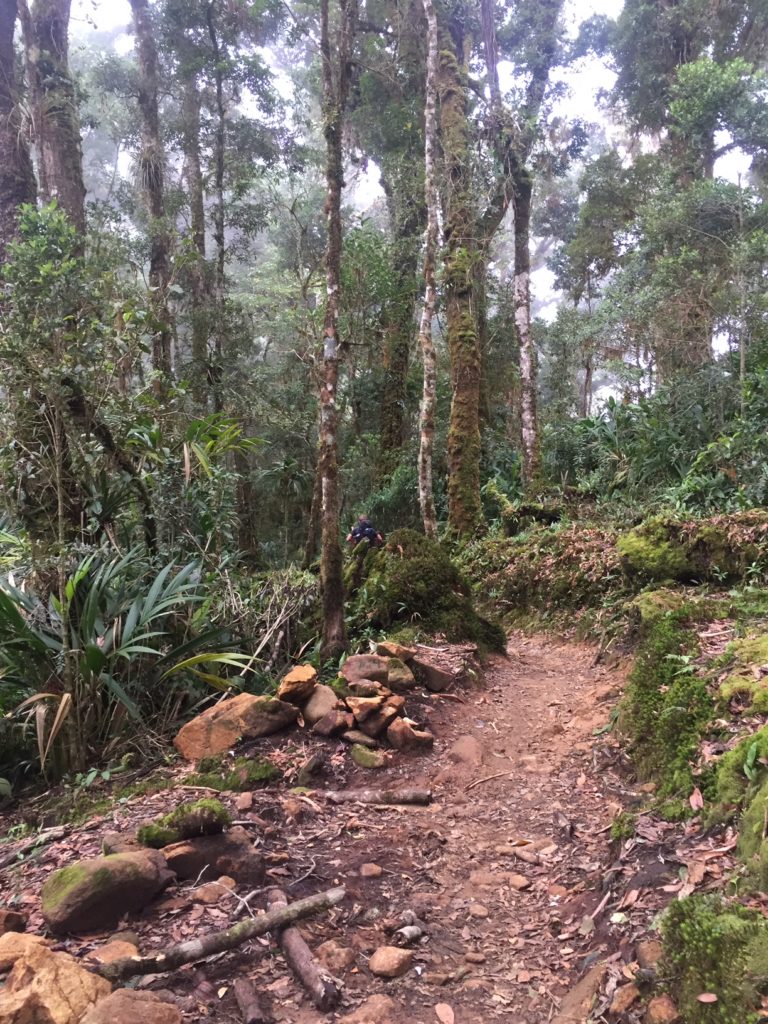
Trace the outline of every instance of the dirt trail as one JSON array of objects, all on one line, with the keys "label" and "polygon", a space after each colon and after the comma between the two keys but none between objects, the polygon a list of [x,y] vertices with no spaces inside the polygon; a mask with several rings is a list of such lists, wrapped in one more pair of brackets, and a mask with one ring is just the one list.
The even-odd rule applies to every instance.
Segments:
[{"label": "dirt trail", "polygon": [[[331,754],[322,786],[427,785],[436,795],[432,806],[384,808],[327,804],[317,799],[265,790],[256,793],[252,815],[263,823],[263,845],[272,878],[295,898],[339,882],[347,886],[348,900],[331,915],[308,922],[303,931],[313,948],[329,938],[355,953],[354,963],[339,973],[344,980],[345,1006],[331,1019],[309,1007],[279,955],[271,955],[265,939],[260,954],[248,949],[150,983],[180,995],[186,1020],[240,1021],[230,986],[239,973],[253,977],[275,1021],[302,1024],[343,1017],[374,993],[386,993],[397,1007],[390,1015],[358,1018],[378,1024],[436,1024],[436,1004],[450,1005],[457,1024],[497,1020],[517,1024],[543,1024],[555,1017],[560,997],[598,954],[612,951],[599,890],[611,857],[609,828],[618,807],[621,782],[610,766],[611,753],[593,733],[607,721],[623,682],[621,671],[595,666],[593,648],[514,635],[506,658],[493,658],[483,685],[461,693],[463,703],[440,696],[423,696],[418,711],[440,739],[430,757],[395,755],[388,767],[375,773],[352,767],[346,754]],[[131,925],[145,951],[220,926],[230,918],[234,903],[204,908],[185,891]],[[27,865],[15,882],[25,886],[31,910],[45,872],[75,857],[98,853],[99,834],[152,814],[179,794],[163,793],[115,810],[108,821],[49,851],[41,863]],[[389,943],[386,921],[410,908],[427,924],[428,940],[415,948],[415,968],[399,980],[383,981],[367,972],[368,957],[378,946]],[[362,877],[360,867],[371,862],[383,868],[379,878]],[[106,940],[66,943],[81,954]],[[525,861],[514,855],[516,841],[531,840]],[[296,752],[302,757],[316,747],[308,742]],[[33,913],[30,927],[41,924]]]}]

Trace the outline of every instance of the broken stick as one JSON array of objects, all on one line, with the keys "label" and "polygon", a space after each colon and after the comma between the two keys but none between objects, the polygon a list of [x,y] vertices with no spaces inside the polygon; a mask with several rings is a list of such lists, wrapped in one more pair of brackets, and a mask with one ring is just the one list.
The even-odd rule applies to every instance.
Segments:
[{"label": "broken stick", "polygon": [[248,940],[328,909],[340,903],[346,895],[345,888],[339,887],[319,893],[236,924],[226,930],[213,933],[169,947],[166,951],[145,956],[124,957],[101,967],[98,972],[110,981],[119,981],[138,975],[168,972],[182,966],[234,948]]},{"label": "broken stick", "polygon": [[333,790],[323,791],[323,795],[332,803],[355,802],[367,804],[383,804],[387,805],[410,804],[426,805],[431,803],[433,791],[418,789],[382,790],[363,789],[359,790]]},{"label": "broken stick", "polygon": [[243,1024],[263,1024],[267,1019],[261,1007],[255,987],[247,978],[236,978],[233,984],[234,995],[243,1019]]},{"label": "broken stick", "polygon": [[[296,927],[290,926],[276,932],[276,937],[288,965],[306,990],[315,1006],[322,1011],[328,1011],[337,1006],[341,998],[341,991],[335,980],[317,964],[307,944]],[[268,906],[272,912],[289,907],[286,896],[280,889],[272,889],[268,895]]]}]

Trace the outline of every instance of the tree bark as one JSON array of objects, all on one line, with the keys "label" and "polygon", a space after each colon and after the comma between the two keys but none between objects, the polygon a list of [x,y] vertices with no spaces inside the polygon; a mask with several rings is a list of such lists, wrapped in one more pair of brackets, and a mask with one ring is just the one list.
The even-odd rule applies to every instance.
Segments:
[{"label": "tree bark", "polygon": [[23,204],[36,202],[36,185],[29,150],[22,131],[17,89],[13,40],[17,15],[17,0],[0,0],[0,266],[6,261],[8,244],[16,237],[19,207]]},{"label": "tree bark", "polygon": [[85,234],[85,190],[83,178],[80,126],[74,87],[68,63],[68,32],[70,13],[70,0],[35,0],[30,12],[23,0],[20,9],[24,34],[26,64],[32,110],[33,132],[38,152],[38,168],[41,196],[46,201],[56,199],[80,234]]},{"label": "tree bark", "polygon": [[182,139],[185,167],[185,177],[189,194],[192,245],[194,250],[194,260],[190,271],[191,287],[191,353],[193,385],[193,393],[198,406],[207,406],[208,325],[206,311],[208,296],[206,277],[206,253],[204,187],[200,148],[200,97],[196,75],[192,73],[185,78],[183,88],[182,113]]},{"label": "tree bark", "polygon": [[344,596],[340,534],[340,511],[338,445],[339,410],[338,405],[339,372],[342,352],[339,332],[342,240],[341,202],[343,183],[342,132],[349,90],[352,49],[356,26],[358,0],[339,0],[341,20],[334,63],[331,52],[329,0],[321,0],[321,39],[323,128],[326,145],[326,199],[325,206],[327,237],[325,257],[326,295],[323,335],[323,365],[320,389],[319,467],[321,478],[321,563],[322,615],[322,654],[324,658],[338,656],[345,648]]},{"label": "tree bark", "polygon": [[473,300],[474,261],[476,257],[475,226],[472,205],[471,161],[466,88],[468,72],[464,26],[454,21],[455,40],[444,30],[441,41],[439,77],[440,99],[440,122],[447,191],[444,221],[445,249],[445,291],[448,347],[450,355],[453,392],[448,437],[448,469],[449,531],[458,536],[470,536],[480,527],[482,513],[480,498],[480,427],[479,416],[481,360]]},{"label": "tree bark", "polygon": [[436,263],[439,240],[438,197],[436,176],[437,132],[437,117],[436,108],[439,64],[438,47],[438,31],[434,0],[424,0],[428,44],[425,101],[425,200],[427,212],[423,270],[424,294],[420,323],[419,340],[423,369],[422,394],[419,419],[420,435],[418,462],[419,505],[425,534],[435,539],[437,533],[437,521],[434,497],[433,472],[433,458],[436,410],[437,361],[432,329],[437,297],[436,286]]},{"label": "tree bark", "polygon": [[530,228],[532,197],[532,178],[525,168],[520,168],[515,180],[513,201],[514,211],[514,242],[515,260],[513,294],[514,298],[515,322],[519,348],[523,482],[527,490],[534,487],[540,473],[540,453],[537,408],[537,366],[531,319],[530,270]]},{"label": "tree bark", "polygon": [[[289,926],[277,932],[277,940],[288,964],[294,974],[301,982],[316,1007],[323,1012],[328,1012],[338,1005],[341,999],[341,990],[332,977],[317,964],[307,944],[296,927]],[[285,895],[280,889],[273,889],[268,895],[268,903],[270,910],[275,911],[288,908],[289,904]]]},{"label": "tree bark", "polygon": [[186,964],[235,948],[250,939],[257,937],[338,905],[346,895],[345,888],[333,888],[238,923],[223,931],[215,932],[169,947],[163,952],[143,956],[125,957],[100,967],[99,973],[112,982],[122,981],[135,976],[172,971]]},{"label": "tree bark", "polygon": [[172,370],[171,346],[172,334],[167,301],[167,292],[170,276],[169,238],[165,218],[164,195],[165,155],[160,129],[158,102],[159,65],[152,21],[148,0],[130,0],[132,13],[139,69],[138,102],[142,120],[139,171],[149,222],[150,254],[149,278],[153,318],[152,367],[160,376],[160,385],[170,377]]},{"label": "tree bark", "polygon": [[261,1006],[256,988],[250,980],[243,978],[236,978],[233,983],[233,990],[244,1024],[265,1024],[267,1018]]},{"label": "tree bark", "polygon": [[225,345],[226,329],[225,305],[226,287],[225,271],[226,261],[225,234],[225,139],[226,106],[224,96],[224,59],[216,27],[214,11],[215,5],[212,0],[207,5],[207,23],[214,59],[214,73],[216,104],[216,123],[214,149],[215,182],[214,193],[213,234],[216,250],[213,291],[215,315],[215,359],[210,376],[212,385],[214,411],[221,411],[223,404],[220,385],[223,367],[222,362]]},{"label": "tree bark", "polygon": [[331,803],[337,804],[347,802],[354,802],[366,804],[400,805],[405,804],[427,805],[431,803],[432,797],[432,790],[412,789],[389,790],[383,789],[364,789],[362,790],[327,790],[322,793]]}]

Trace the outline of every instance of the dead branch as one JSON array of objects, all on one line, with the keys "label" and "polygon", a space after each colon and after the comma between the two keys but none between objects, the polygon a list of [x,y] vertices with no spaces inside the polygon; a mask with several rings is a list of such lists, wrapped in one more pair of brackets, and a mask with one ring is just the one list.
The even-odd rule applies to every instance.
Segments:
[{"label": "dead branch", "polygon": [[324,791],[323,795],[332,803],[356,802],[367,804],[386,804],[390,805],[407,804],[428,805],[432,800],[432,791],[420,789],[380,790],[367,789],[359,790],[332,790]]},{"label": "dead branch", "polygon": [[0,855],[0,870],[13,863],[19,858],[24,857],[28,852],[37,850],[50,843],[66,837],[71,830],[71,826],[62,826],[52,828],[40,833],[8,852]]},{"label": "dead branch", "polygon": [[259,1001],[258,995],[254,986],[247,978],[236,978],[233,984],[234,995],[243,1019],[243,1024],[264,1024],[267,1019]]},{"label": "dead branch", "polygon": [[166,951],[145,956],[126,957],[102,966],[98,972],[110,981],[119,981],[138,975],[168,972],[182,966],[237,947],[248,940],[328,909],[340,903],[346,895],[345,888],[338,887],[319,893],[236,924],[226,930],[212,933],[169,947]]},{"label": "dead branch", "polygon": [[[276,937],[285,958],[293,973],[302,984],[317,1008],[322,1011],[328,1011],[337,1006],[341,998],[341,991],[335,980],[317,964],[307,944],[296,927],[286,927],[278,932]],[[280,889],[272,889],[268,896],[268,907],[274,912],[287,909],[289,905],[285,894]]]}]

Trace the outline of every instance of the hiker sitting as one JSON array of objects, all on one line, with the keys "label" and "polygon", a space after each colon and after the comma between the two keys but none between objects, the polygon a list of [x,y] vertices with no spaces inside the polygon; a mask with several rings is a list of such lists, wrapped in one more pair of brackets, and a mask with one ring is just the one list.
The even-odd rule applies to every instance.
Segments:
[{"label": "hiker sitting", "polygon": [[346,537],[346,541],[354,548],[364,541],[371,547],[378,547],[384,544],[384,540],[383,535],[375,528],[366,515],[360,515],[357,522],[350,532]]}]

